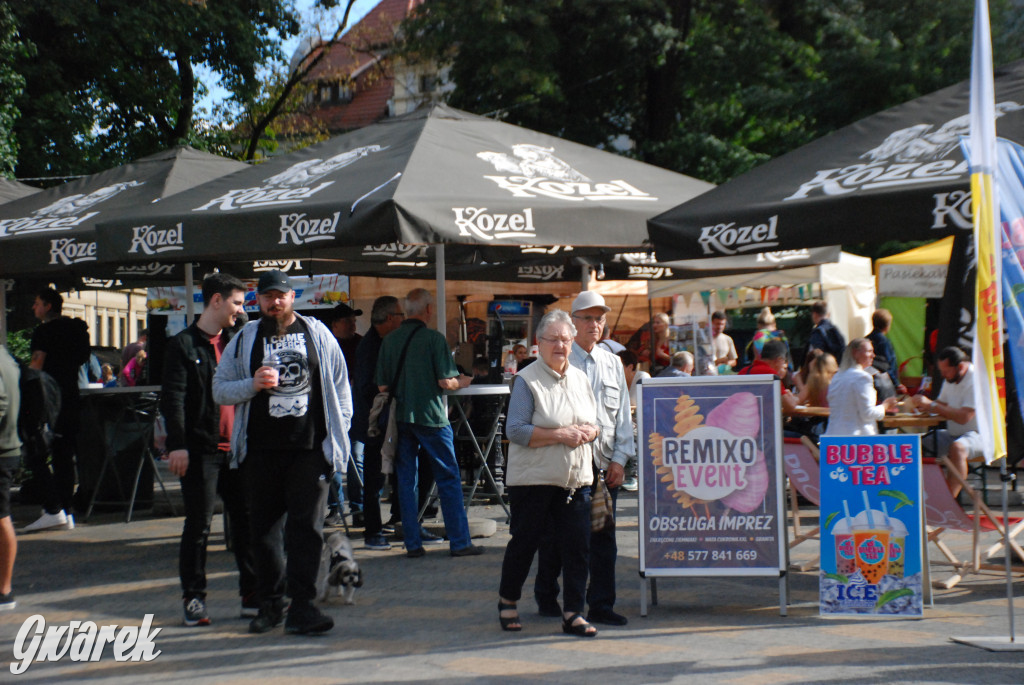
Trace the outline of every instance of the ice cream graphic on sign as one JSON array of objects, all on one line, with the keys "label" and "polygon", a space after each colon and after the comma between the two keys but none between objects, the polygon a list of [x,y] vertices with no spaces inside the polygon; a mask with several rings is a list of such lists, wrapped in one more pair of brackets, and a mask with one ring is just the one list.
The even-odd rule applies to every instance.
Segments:
[{"label": "ice cream graphic on sign", "polygon": [[705,423],[695,402],[688,395],[682,394],[676,404],[674,436],[664,436],[653,432],[649,439],[658,474],[678,502],[685,508],[704,503],[707,515],[707,502],[719,501],[730,509],[744,513],[752,512],[762,504],[768,485],[768,476],[763,452],[759,449],[756,440],[760,426],[760,411],[755,396],[749,393],[736,393],[710,411]]}]

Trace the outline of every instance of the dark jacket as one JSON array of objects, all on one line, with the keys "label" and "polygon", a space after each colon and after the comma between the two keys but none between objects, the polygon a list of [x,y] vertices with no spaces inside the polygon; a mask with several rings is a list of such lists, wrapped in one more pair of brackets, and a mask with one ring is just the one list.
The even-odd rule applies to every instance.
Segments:
[{"label": "dark jacket", "polygon": [[820,349],[831,354],[840,363],[846,346],[845,338],[829,319],[823,318],[814,328],[809,336],[808,345],[808,349]]},{"label": "dark jacket", "polygon": [[[169,340],[166,348],[161,403],[161,411],[166,420],[167,434],[166,447],[168,451],[187,448],[191,454],[211,454],[215,452],[220,441],[220,406],[212,399],[212,381],[216,366],[216,354],[213,346],[197,325],[193,324]],[[226,329],[221,335],[229,335]]]},{"label": "dark jacket", "polygon": [[354,372],[352,376],[353,384],[353,417],[350,432],[351,439],[366,443],[368,439],[367,433],[370,410],[378,390],[374,377],[380,350],[383,340],[375,328],[371,326],[368,332],[359,342],[355,353],[353,362]]},{"label": "dark jacket", "polygon": [[898,365],[894,348],[891,342],[885,334],[873,329],[866,337],[871,341],[876,356],[873,364],[875,368],[882,372],[887,373],[892,381],[894,387],[899,385]]}]

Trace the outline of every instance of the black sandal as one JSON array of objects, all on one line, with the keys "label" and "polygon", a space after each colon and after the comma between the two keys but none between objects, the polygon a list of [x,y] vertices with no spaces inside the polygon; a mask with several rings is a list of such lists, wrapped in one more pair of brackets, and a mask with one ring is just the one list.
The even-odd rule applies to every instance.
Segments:
[{"label": "black sandal", "polygon": [[[591,624],[586,621],[581,613],[575,613],[567,618],[563,619],[562,628],[564,633],[587,638],[595,637],[598,633],[597,629]],[[580,624],[573,624],[577,618],[585,620]]]},{"label": "black sandal", "polygon": [[[516,632],[521,631],[522,627],[518,613],[516,603],[509,604],[499,600],[498,607],[500,624],[503,631]],[[517,615],[514,617],[501,617],[501,611],[517,610]]]}]

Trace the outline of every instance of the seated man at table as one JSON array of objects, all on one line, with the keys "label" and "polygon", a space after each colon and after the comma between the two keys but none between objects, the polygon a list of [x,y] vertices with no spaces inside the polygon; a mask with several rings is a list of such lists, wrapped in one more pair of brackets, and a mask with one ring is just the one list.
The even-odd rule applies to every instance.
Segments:
[{"label": "seated man at table", "polygon": [[[944,418],[948,428],[935,430],[922,440],[922,448],[926,456],[948,457],[948,469],[955,471],[962,479],[966,479],[968,472],[968,461],[983,458],[983,444],[978,429],[974,406],[974,369],[966,354],[959,348],[951,346],[940,351],[937,366],[944,380],[938,398],[934,401],[923,395],[914,395],[913,402],[920,410]],[[948,470],[946,480],[952,494],[956,497],[963,486]]]},{"label": "seated man at table", "polygon": [[[765,344],[758,359],[738,372],[739,375],[746,375],[769,374],[777,376],[780,380],[784,379],[788,371],[787,360],[787,345],[781,340],[771,340]],[[797,405],[796,396],[784,386],[780,384],[782,407],[783,414],[791,413]]]}]

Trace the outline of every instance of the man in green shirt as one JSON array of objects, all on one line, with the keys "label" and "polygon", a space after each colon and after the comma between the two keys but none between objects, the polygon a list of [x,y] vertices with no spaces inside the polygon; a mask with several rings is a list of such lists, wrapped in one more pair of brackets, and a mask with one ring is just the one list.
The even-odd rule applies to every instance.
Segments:
[{"label": "man in green shirt", "polygon": [[453,448],[453,435],[443,400],[443,391],[467,387],[472,382],[472,376],[460,375],[454,363],[445,336],[427,327],[427,321],[434,316],[434,298],[426,289],[413,289],[406,297],[406,319],[399,328],[383,340],[374,379],[382,391],[388,390],[401,363],[401,372],[392,390],[397,404],[398,440],[395,464],[407,557],[424,557],[423,540],[418,522],[417,471],[417,455],[421,447],[434,473],[452,556],[468,556],[481,554],[484,548],[471,544],[467,518],[463,505],[460,472]]}]

